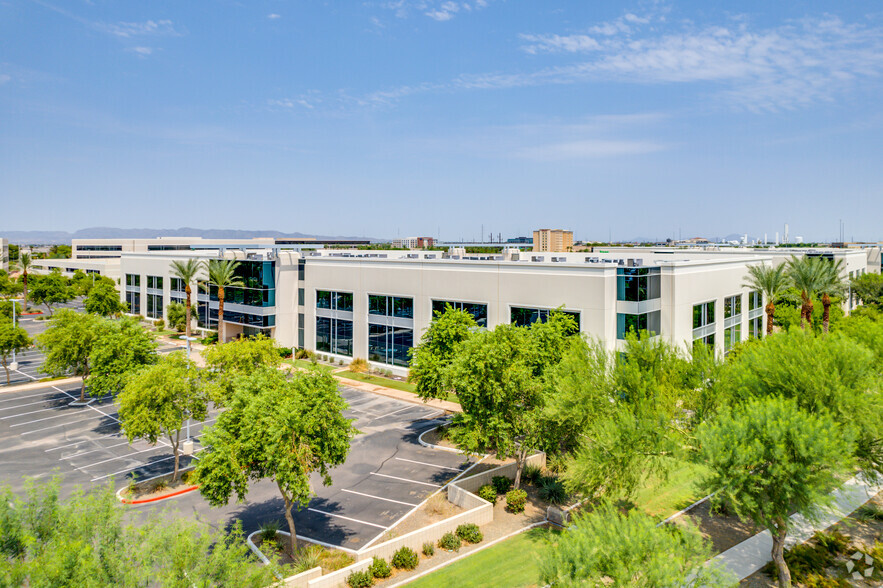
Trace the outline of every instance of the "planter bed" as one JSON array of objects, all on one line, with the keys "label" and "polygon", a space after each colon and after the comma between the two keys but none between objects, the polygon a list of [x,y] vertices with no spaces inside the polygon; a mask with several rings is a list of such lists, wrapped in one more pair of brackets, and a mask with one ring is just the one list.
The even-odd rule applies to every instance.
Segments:
[{"label": "planter bed", "polygon": [[168,474],[158,478],[134,483],[120,490],[118,494],[122,502],[129,504],[137,504],[158,501],[196,490],[198,486],[187,481],[187,472],[179,472],[178,480],[173,483],[171,482],[172,474]]}]

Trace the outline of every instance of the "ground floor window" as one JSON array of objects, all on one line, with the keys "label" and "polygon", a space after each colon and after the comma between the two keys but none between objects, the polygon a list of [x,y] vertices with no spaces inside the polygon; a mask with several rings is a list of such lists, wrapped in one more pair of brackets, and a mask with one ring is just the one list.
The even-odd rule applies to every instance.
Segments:
[{"label": "ground floor window", "polygon": [[305,347],[305,318],[303,313],[298,313],[298,347],[302,349]]},{"label": "ground floor window", "polygon": [[408,366],[409,362],[408,351],[413,345],[413,330],[409,328],[375,324],[369,324],[368,354],[369,360],[399,366]]},{"label": "ground floor window", "polygon": [[[536,322],[541,322],[545,323],[548,319],[550,313],[554,312],[554,310],[536,308],[512,307],[510,313],[510,322],[517,326],[528,326]],[[572,317],[576,323],[576,330],[579,331],[580,327],[580,313],[573,311],[566,311],[562,310],[561,312]]]},{"label": "ground floor window", "polygon": [[627,334],[632,331],[639,335],[643,331],[649,332],[650,336],[658,335],[660,331],[660,311],[638,314],[633,314],[617,313],[617,339],[625,340]]},{"label": "ground floor window", "polygon": [[126,303],[128,304],[129,310],[128,312],[136,315],[141,313],[140,300],[140,293],[127,291],[126,294]]},{"label": "ground floor window", "polygon": [[316,350],[328,352],[351,357],[353,353],[353,322],[349,320],[345,320],[325,317],[316,317]]},{"label": "ground floor window", "polygon": [[759,316],[749,320],[749,337],[754,338],[762,338],[763,334],[763,316]]},{"label": "ground floor window", "polygon": [[703,343],[713,349],[715,344],[715,334],[709,334],[709,335],[695,339],[694,339],[693,343],[694,349],[698,345]]},{"label": "ground floor window", "polygon": [[444,313],[448,305],[457,310],[463,310],[472,315],[479,327],[487,327],[487,305],[483,304],[442,300],[432,300],[433,319],[437,313]]},{"label": "ground floor window", "polygon": [[724,330],[724,350],[725,354],[730,352],[741,340],[741,323],[737,323],[729,327]]},{"label": "ground floor window", "polygon": [[147,307],[146,314],[148,318],[159,319],[163,318],[163,299],[162,295],[148,294],[147,297]]}]

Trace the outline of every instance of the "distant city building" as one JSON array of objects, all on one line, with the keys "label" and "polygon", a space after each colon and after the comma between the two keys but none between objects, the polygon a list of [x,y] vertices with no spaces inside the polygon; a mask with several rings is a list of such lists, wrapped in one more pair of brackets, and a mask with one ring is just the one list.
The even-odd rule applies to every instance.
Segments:
[{"label": "distant city building", "polygon": [[9,267],[9,259],[8,240],[4,238],[0,238],[0,269],[8,271]]},{"label": "distant city building", "polygon": [[530,237],[516,237],[514,238],[507,239],[506,243],[511,244],[532,244],[534,240]]},{"label": "distant city building", "polygon": [[408,238],[392,240],[392,246],[395,248],[420,249],[425,249],[432,248],[436,241],[431,237],[410,237]]},{"label": "distant city building", "polygon": [[572,251],[573,245],[573,232],[560,229],[541,229],[533,231],[533,251],[538,252],[565,252]]}]

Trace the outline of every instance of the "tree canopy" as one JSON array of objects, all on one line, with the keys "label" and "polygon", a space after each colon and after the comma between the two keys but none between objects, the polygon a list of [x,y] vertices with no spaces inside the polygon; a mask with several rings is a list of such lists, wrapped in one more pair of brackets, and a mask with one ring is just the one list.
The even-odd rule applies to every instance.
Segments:
[{"label": "tree canopy", "polygon": [[0,317],[0,357],[5,371],[7,384],[10,383],[9,363],[13,352],[18,353],[30,346],[32,341],[26,330],[18,326],[13,327],[11,321],[7,321],[4,317]]},{"label": "tree canopy", "polygon": [[233,393],[235,378],[242,375],[249,375],[262,368],[266,367],[275,368],[281,365],[281,358],[274,340],[261,335],[249,338],[233,341],[227,344],[209,347],[203,353],[203,358],[209,371],[212,383],[212,393],[216,401],[226,405]]},{"label": "tree canopy", "polygon": [[227,410],[220,414],[216,424],[205,431],[203,441],[206,449],[201,455],[196,470],[202,495],[214,506],[226,505],[234,493],[239,500],[245,500],[250,482],[268,478],[276,483],[285,504],[285,515],[292,538],[296,535],[291,509],[295,506],[305,507],[313,493],[310,483],[311,474],[318,473],[326,485],[331,484],[330,469],[345,462],[350,446],[350,440],[357,432],[342,412],[348,407],[338,391],[336,382],[330,374],[316,370],[308,372],[296,372],[289,377],[276,369],[264,367],[250,374],[237,376],[234,381],[234,392]]},{"label": "tree canopy", "polygon": [[90,395],[95,396],[114,395],[121,391],[132,373],[144,366],[156,363],[157,359],[156,344],[153,334],[144,329],[136,318],[125,317],[119,320],[101,320],[98,324],[99,333],[92,346],[89,356],[90,369],[89,386]]},{"label": "tree canopy", "polygon": [[42,371],[53,376],[77,375],[83,377],[81,388],[80,402],[85,400],[85,390],[91,367],[90,358],[93,346],[100,335],[101,318],[95,315],[79,313],[69,309],[61,309],[50,320],[48,329],[37,337],[37,345],[45,355]]},{"label": "tree canopy", "polygon": [[472,315],[464,310],[455,309],[447,305],[444,313],[436,313],[432,322],[421,338],[420,343],[409,351],[410,358],[409,367],[409,380],[416,385],[416,393],[423,399],[436,398],[447,399],[448,391],[445,386],[444,373],[454,355],[456,347],[470,336],[478,327]]},{"label": "tree canopy", "polygon": [[89,290],[84,305],[87,312],[107,317],[112,317],[120,315],[128,310],[128,305],[120,301],[120,293],[112,282],[102,280]]},{"label": "tree canopy", "polygon": [[45,275],[30,275],[28,285],[29,298],[33,303],[45,306],[51,316],[53,313],[53,306],[69,301],[74,297],[74,293],[69,284],[67,279],[59,272],[53,271]]},{"label": "tree canopy", "polygon": [[576,516],[553,548],[549,549],[541,563],[541,583],[560,588],[589,586],[602,587],[612,586],[617,587],[670,588],[734,586],[738,583],[732,578],[728,577],[718,568],[704,564],[711,556],[711,546],[692,528],[658,526],[653,518],[634,510],[623,513],[609,503],[604,503],[590,513]]},{"label": "tree canopy", "polygon": [[801,408],[796,400],[777,397],[763,397],[749,402],[733,410],[725,409],[714,421],[701,426],[698,433],[702,458],[713,474],[707,481],[708,490],[717,492],[712,498],[713,503],[726,503],[740,518],[748,519],[770,531],[773,538],[772,558],[777,566],[780,588],[790,587],[790,574],[783,555],[785,539],[791,527],[790,513],[797,512],[810,519],[817,514],[820,507],[832,500],[830,492],[842,483],[840,476],[850,470],[853,453],[851,431],[842,427],[824,411],[812,414]]},{"label": "tree canopy", "polygon": [[128,440],[144,439],[154,445],[164,434],[168,439],[174,454],[173,481],[177,479],[179,467],[181,432],[187,418],[191,417],[197,420],[205,420],[208,408],[208,401],[199,371],[193,362],[185,358],[180,351],[161,357],[155,364],[145,367],[130,377],[119,397],[121,427]]},{"label": "tree canopy", "polygon": [[850,286],[853,293],[862,303],[875,306],[883,310],[883,274],[867,273],[851,280]]}]

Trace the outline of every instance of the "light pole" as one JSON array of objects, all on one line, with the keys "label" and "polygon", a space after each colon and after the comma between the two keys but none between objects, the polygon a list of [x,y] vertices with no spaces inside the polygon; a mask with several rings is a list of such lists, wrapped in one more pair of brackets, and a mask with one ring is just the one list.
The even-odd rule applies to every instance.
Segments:
[{"label": "light pole", "polygon": [[[184,455],[192,455],[193,451],[193,443],[190,432],[190,424],[191,420],[189,410],[186,427],[186,439],[183,448]],[[185,337],[184,338],[186,342],[186,356],[188,360],[190,360],[191,352],[191,341],[194,341],[198,339],[197,337]]]},{"label": "light pole", "polygon": [[[19,299],[11,299],[12,307],[12,325],[14,330],[16,327],[16,303]],[[12,361],[9,367],[13,370],[18,370],[18,365],[16,357],[16,351],[14,347],[12,353]]]}]

